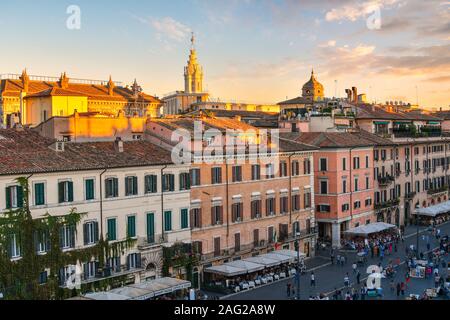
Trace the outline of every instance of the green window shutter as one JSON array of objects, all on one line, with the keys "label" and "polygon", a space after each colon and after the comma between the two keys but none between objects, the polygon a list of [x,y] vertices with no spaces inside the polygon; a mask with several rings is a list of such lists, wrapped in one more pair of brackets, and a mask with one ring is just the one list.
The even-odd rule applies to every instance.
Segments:
[{"label": "green window shutter", "polygon": [[45,196],[44,187],[44,183],[39,183],[35,184],[35,205],[44,205],[45,203]]},{"label": "green window shutter", "polygon": [[58,193],[59,203],[63,203],[64,201],[64,182],[59,182],[58,185]]},{"label": "green window shutter", "polygon": [[152,213],[148,213],[147,216],[147,238],[149,243],[153,243],[154,241],[155,228],[154,223],[154,214]]},{"label": "green window shutter", "polygon": [[118,197],[118,179],[116,178],[113,179],[113,183],[114,189],[113,187],[114,193],[114,197]]},{"label": "green window shutter", "polygon": [[186,209],[182,209],[181,212],[181,228],[184,229],[188,228],[189,227],[188,220],[188,210]]},{"label": "green window shutter", "polygon": [[175,190],[174,179],[174,175],[172,174],[168,176],[170,177],[170,178],[169,185],[170,183],[169,189],[170,187],[169,191],[173,191]]},{"label": "green window shutter", "polygon": [[5,190],[6,194],[6,209],[11,209],[12,206],[11,201],[11,187],[7,187]]},{"label": "green window shutter", "polygon": [[150,177],[152,177],[152,191],[153,193],[157,193],[157,177],[158,176],[154,175]]},{"label": "green window shutter", "polygon": [[170,211],[165,211],[164,214],[164,221],[165,231],[171,231],[172,229],[172,212]]},{"label": "green window shutter", "polygon": [[68,183],[67,181],[68,189],[68,202],[73,202],[74,199],[73,194],[73,183],[74,182],[70,181]]},{"label": "green window shutter", "polygon": [[95,221],[94,224],[94,241],[97,243],[99,240],[99,225],[97,221]]},{"label": "green window shutter", "polygon": [[108,219],[108,224],[107,222],[108,228],[108,239],[109,241],[113,241],[117,240],[116,227],[116,219],[114,218],[110,219]]},{"label": "green window shutter", "polygon": [[94,198],[94,180],[90,179],[86,180],[85,181],[85,194],[86,200],[93,200]]},{"label": "green window shutter", "polygon": [[76,230],[74,225],[70,225],[69,227],[70,229],[70,246],[71,248],[75,248],[75,242],[76,234]]},{"label": "green window shutter", "polygon": [[133,177],[133,194],[136,195],[138,194],[138,181],[137,177]]},{"label": "green window shutter", "polygon": [[22,208],[23,206],[23,201],[24,195],[23,188],[24,187],[20,186],[15,187],[17,188],[17,206],[18,208]]},{"label": "green window shutter", "polygon": [[136,217],[134,216],[128,216],[127,227],[127,236],[130,238],[132,238],[136,236]]}]

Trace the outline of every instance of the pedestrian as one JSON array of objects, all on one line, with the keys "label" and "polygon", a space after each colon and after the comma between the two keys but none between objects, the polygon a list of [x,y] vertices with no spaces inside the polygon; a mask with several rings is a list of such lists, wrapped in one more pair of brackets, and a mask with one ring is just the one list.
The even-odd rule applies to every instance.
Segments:
[{"label": "pedestrian", "polygon": [[396,289],[397,297],[399,297],[401,292],[401,284],[399,283],[397,283]]},{"label": "pedestrian", "polygon": [[356,289],[354,288],[352,288],[351,292],[352,300],[358,300],[358,293]]},{"label": "pedestrian", "polygon": [[435,288],[438,288],[440,284],[441,280],[441,278],[439,274],[435,275],[434,281],[435,283]]},{"label": "pedestrian", "polygon": [[372,245],[370,246],[371,254],[371,258],[374,258],[374,246]]},{"label": "pedestrian", "polygon": [[395,290],[395,284],[394,280],[391,280],[390,285],[391,292],[394,292]]},{"label": "pedestrian", "polygon": [[397,253],[398,251],[397,243],[395,243],[394,246],[394,252]]},{"label": "pedestrian", "polygon": [[349,301],[353,299],[352,298],[351,295],[349,291],[347,291],[347,293],[345,295],[345,300]]},{"label": "pedestrian", "polygon": [[361,274],[359,270],[358,270],[356,275],[357,283],[358,284],[360,284],[360,278]]},{"label": "pedestrian", "polygon": [[287,296],[290,297],[291,295],[291,287],[292,285],[289,281],[287,284]]},{"label": "pedestrian", "polygon": [[311,287],[315,287],[315,275],[313,271],[311,274]]},{"label": "pedestrian", "polygon": [[334,264],[334,254],[332,253],[330,257],[331,263],[333,266]]},{"label": "pedestrian", "polygon": [[401,282],[400,287],[401,291],[401,295],[403,296],[405,295],[406,285],[404,282]]},{"label": "pedestrian", "polygon": [[341,257],[339,253],[338,253],[336,257],[336,264],[339,265],[340,265],[341,259],[340,261]]},{"label": "pedestrian", "polygon": [[353,273],[356,273],[357,271],[357,264],[355,261],[352,265]]},{"label": "pedestrian", "polygon": [[332,296],[333,300],[338,300],[338,293],[337,288],[334,288],[334,291]]},{"label": "pedestrian", "polygon": [[366,294],[365,289],[364,287],[361,287],[360,292],[361,300],[365,300],[365,298]]},{"label": "pedestrian", "polygon": [[347,289],[350,285],[350,281],[348,273],[347,272],[344,278],[344,285]]},{"label": "pedestrian", "polygon": [[346,261],[345,257],[343,254],[341,257],[341,264],[343,267]]}]

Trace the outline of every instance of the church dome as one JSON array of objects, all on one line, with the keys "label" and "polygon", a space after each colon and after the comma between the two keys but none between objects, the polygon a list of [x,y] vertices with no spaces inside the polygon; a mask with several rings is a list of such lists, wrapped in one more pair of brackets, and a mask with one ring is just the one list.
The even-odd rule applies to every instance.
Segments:
[{"label": "church dome", "polygon": [[314,71],[312,71],[310,80],[304,84],[304,85],[302,89],[302,96],[307,99],[315,101],[323,99],[324,95],[324,88],[322,84],[315,78]]}]

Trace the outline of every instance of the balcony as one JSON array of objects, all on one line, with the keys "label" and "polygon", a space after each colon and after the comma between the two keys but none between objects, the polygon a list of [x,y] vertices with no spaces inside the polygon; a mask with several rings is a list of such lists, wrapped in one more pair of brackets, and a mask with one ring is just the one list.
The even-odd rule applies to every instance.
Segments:
[{"label": "balcony", "polygon": [[397,206],[400,204],[400,200],[398,199],[393,199],[395,200],[391,200],[380,203],[374,205],[374,208],[377,210],[384,209],[392,207]]},{"label": "balcony", "polygon": [[160,244],[166,243],[168,242],[168,238],[167,233],[163,235],[159,234],[157,235],[153,235],[146,237],[139,237],[137,243],[138,249],[140,250],[144,250],[152,247],[162,245]]},{"label": "balcony", "polygon": [[446,192],[449,190],[448,186],[443,186],[445,187],[437,188],[429,189],[427,192],[428,195],[434,195],[439,193]]},{"label": "balcony", "polygon": [[410,192],[405,194],[405,199],[407,200],[411,200],[416,196],[416,192]]},{"label": "balcony", "polygon": [[418,138],[437,137],[441,137],[442,135],[442,131],[441,127],[429,126],[423,126],[418,128],[413,125],[410,125],[412,126],[395,128],[394,127],[393,132],[395,138]]},{"label": "balcony", "polygon": [[395,181],[394,177],[393,177],[389,175],[384,176],[386,177],[381,176],[377,176],[379,177],[377,178],[379,186],[384,187],[388,186],[393,182]]}]

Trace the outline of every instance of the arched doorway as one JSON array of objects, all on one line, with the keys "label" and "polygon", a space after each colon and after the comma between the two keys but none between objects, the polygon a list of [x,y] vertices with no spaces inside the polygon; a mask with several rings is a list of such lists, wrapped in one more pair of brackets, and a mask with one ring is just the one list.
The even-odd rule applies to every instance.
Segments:
[{"label": "arched doorway", "polygon": [[386,217],[386,223],[391,224],[392,222],[392,215],[391,211],[388,211]]},{"label": "arched doorway", "polygon": [[156,279],[157,275],[157,269],[154,263],[149,263],[146,268],[145,273],[145,280],[152,280]]},{"label": "arched doorway", "polygon": [[397,227],[400,227],[400,212],[398,208],[396,209],[395,218],[395,223]]},{"label": "arched doorway", "polygon": [[408,202],[405,203],[404,216],[404,223],[406,227],[409,223],[410,215],[410,203]]}]

